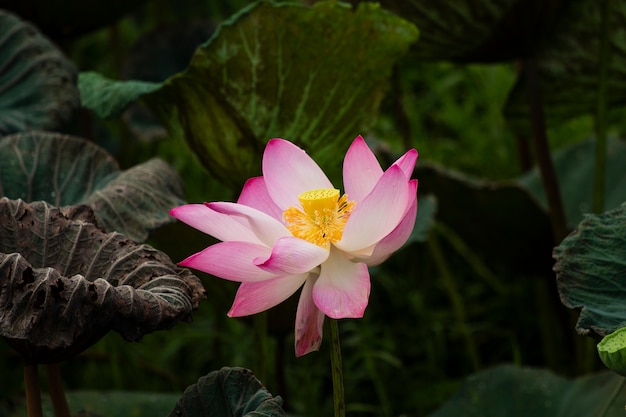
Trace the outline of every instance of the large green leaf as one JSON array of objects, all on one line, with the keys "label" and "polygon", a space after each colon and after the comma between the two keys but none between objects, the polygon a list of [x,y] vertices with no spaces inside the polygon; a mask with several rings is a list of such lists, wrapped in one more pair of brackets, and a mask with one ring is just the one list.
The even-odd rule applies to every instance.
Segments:
[{"label": "large green leaf", "polygon": [[138,100],[144,95],[159,89],[162,86],[158,83],[143,81],[116,81],[108,79],[99,74],[91,72],[80,73],[78,84],[80,92],[80,98],[82,106],[91,109],[99,116],[103,118],[118,115],[132,103]]},{"label": "large green leaf", "polygon": [[[557,123],[581,114],[594,112],[597,106],[597,99],[601,30],[601,6],[603,2],[594,0],[573,1],[560,20],[551,37],[547,38],[535,54],[539,73],[541,92],[545,115],[549,123]],[[607,77],[607,104],[609,108],[626,105],[626,58],[623,53],[626,48],[626,37],[623,29],[626,25],[626,2],[618,0],[608,2],[607,24],[610,55]],[[525,77],[521,77],[511,92],[504,110],[507,120],[512,127],[521,131],[528,131],[529,111]]]},{"label": "large green leaf", "polygon": [[44,37],[31,25],[0,8],[0,136],[6,134],[34,129],[46,129],[53,130],[69,119],[72,112],[79,104],[79,97],[76,85],[76,70],[73,65],[54,44]]},{"label": "large green leaf", "polygon": [[170,209],[183,203],[182,183],[176,172],[160,159],[153,159],[122,172],[113,158],[101,148],[86,140],[58,134],[42,132],[23,133],[0,138],[0,196],[29,201],[44,200],[58,207],[85,203],[94,209],[99,225],[109,231],[118,231],[135,241],[144,241],[148,235],[148,231],[171,221],[168,213]]},{"label": "large green leaf", "polygon": [[177,267],[165,254],[147,245],[136,245],[117,232],[105,233],[95,225],[95,218],[91,209],[83,205],[56,208],[43,201],[29,203],[4,197],[0,201],[0,318],[0,334],[28,361],[36,363],[52,363],[74,356],[95,342],[110,330],[118,331],[126,340],[139,340],[144,334],[157,330],[168,329],[181,320],[189,320],[191,313],[206,296],[201,281],[188,270]]},{"label": "large green leaf", "polygon": [[557,274],[557,282],[562,301],[568,308],[582,308],[576,328],[579,333],[586,334],[592,331],[604,336],[626,325],[626,311],[624,307],[624,298],[626,294],[626,215],[626,204],[622,204],[620,207],[600,215],[586,215],[575,231],[563,240],[554,251],[556,262],[554,269]]},{"label": "large green leaf", "polygon": [[430,417],[588,417],[597,416],[609,400],[613,399],[604,417],[623,417],[626,394],[623,390],[616,398],[611,399],[611,394],[621,382],[621,377],[611,372],[607,372],[586,376],[571,380],[558,376],[547,370],[514,367],[509,365],[504,365],[472,375],[468,378],[453,397]]},{"label": "large green leaf", "polygon": [[[585,212],[591,212],[595,163],[596,144],[594,140],[587,140],[568,147],[560,149],[553,154],[553,158],[562,197],[568,226],[573,230],[582,219]],[[607,145],[606,176],[604,206],[606,210],[614,209],[626,200],[626,170],[624,170],[624,162],[626,158],[626,143],[622,140],[610,138]],[[526,188],[536,197],[543,207],[547,210],[548,206],[538,170],[536,167],[518,180]]]},{"label": "large green leaf", "polygon": [[549,218],[546,212],[524,188],[513,182],[494,183],[470,178],[458,172],[451,171],[437,165],[421,163],[415,168],[415,177],[419,179],[419,194],[433,194],[437,200],[437,221],[443,223],[460,237],[477,253],[488,262],[494,264],[506,264],[519,272],[544,273],[550,270],[552,261],[550,255],[553,246]]},{"label": "large green leaf", "polygon": [[224,367],[218,371],[214,371],[199,379],[197,383],[188,387],[174,409],[169,416],[174,417],[198,417],[221,416],[244,417],[274,417],[285,416],[282,406],[282,399],[271,395],[257,378],[248,369]]},{"label": "large green leaf", "polygon": [[[261,154],[265,144],[271,137],[284,137],[300,145],[333,174],[339,172],[337,154],[345,151],[350,141],[373,121],[388,83],[391,67],[417,37],[417,31],[414,26],[372,4],[362,4],[355,10],[344,4],[326,0],[309,7],[293,4],[255,3],[218,29],[214,37],[198,48],[187,70],[171,77],[157,90],[142,97],[167,125],[171,134],[184,136],[198,157],[212,174],[226,183],[240,187],[245,180],[260,173]],[[110,103],[88,102],[83,104],[103,115],[112,116]],[[85,75],[91,79],[81,80],[81,96],[96,97],[91,91],[94,75]],[[131,101],[141,96],[133,83],[113,84],[128,87]],[[120,94],[119,99],[129,101]]]},{"label": "large green leaf", "polygon": [[[470,62],[499,62],[522,58],[528,55],[547,30],[551,29],[566,0],[462,0],[450,1],[428,0],[415,1],[397,0],[380,0],[381,5],[415,24],[420,30],[421,36],[420,41],[413,46],[412,53],[419,58],[429,60],[444,60]],[[352,3],[360,3],[368,0],[351,0]]]}]

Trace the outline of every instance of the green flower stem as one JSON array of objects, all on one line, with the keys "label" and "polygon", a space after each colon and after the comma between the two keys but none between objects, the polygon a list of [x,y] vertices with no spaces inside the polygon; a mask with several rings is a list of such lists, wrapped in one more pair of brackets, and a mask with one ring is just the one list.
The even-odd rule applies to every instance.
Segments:
[{"label": "green flower stem", "polygon": [[335,417],[345,417],[345,402],[343,380],[342,363],[338,324],[337,319],[329,319],[330,323],[330,340],[331,366],[332,370],[334,414]]},{"label": "green flower stem", "polygon": [[605,404],[601,411],[598,415],[598,417],[606,417],[611,405],[613,404],[618,395],[622,390],[626,381],[626,378],[622,377],[621,377],[619,382],[617,383],[615,388],[608,400]]},{"label": "green flower stem", "polygon": [[597,104],[595,121],[596,139],[596,151],[595,168],[592,209],[594,213],[602,213],[604,209],[605,181],[606,173],[607,133],[606,101],[607,81],[607,75],[609,63],[608,20],[608,0],[599,0],[601,11],[599,64],[598,81]]},{"label": "green flower stem", "polygon": [[54,411],[56,417],[70,417],[70,413],[69,408],[65,394],[62,381],[59,364],[50,364],[46,366],[46,370],[48,385],[48,389]]},{"label": "green flower stem", "polygon": [[41,398],[41,394],[37,364],[29,363],[24,363],[24,376],[26,395],[26,399],[27,413],[28,417],[43,417]]}]

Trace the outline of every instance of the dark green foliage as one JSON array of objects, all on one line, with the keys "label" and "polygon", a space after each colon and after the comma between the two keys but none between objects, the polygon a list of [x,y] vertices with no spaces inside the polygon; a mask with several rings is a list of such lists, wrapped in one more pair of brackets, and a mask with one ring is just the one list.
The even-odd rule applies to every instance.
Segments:
[{"label": "dark green foliage", "polygon": [[[595,140],[586,140],[570,146],[561,148],[553,153],[553,157],[564,205],[567,222],[570,228],[574,229],[583,218],[584,214],[590,212],[592,207],[592,196],[595,164],[596,144]],[[624,162],[626,158],[626,143],[622,140],[613,137],[609,139],[607,147],[606,180],[604,199],[604,206],[606,210],[614,209],[626,200],[626,170],[624,170]],[[538,170],[535,168],[519,179],[520,184],[527,188],[546,210],[547,206]]]},{"label": "dark green foliage", "polygon": [[[549,269],[550,261],[549,253],[552,245],[547,214],[537,203],[531,194],[514,182],[492,182],[469,178],[458,172],[447,170],[439,165],[421,164],[415,172],[420,181],[420,192],[433,194],[437,199],[438,205],[437,220],[449,227],[486,260],[491,263],[513,265],[521,271],[535,273],[542,273]],[[517,221],[511,221],[512,215]]]},{"label": "dark green foliage", "polygon": [[176,172],[163,161],[156,158],[122,172],[113,158],[102,149],[83,139],[53,133],[31,132],[0,138],[0,159],[4,161],[0,166],[0,196],[29,201],[44,200],[56,206],[86,204],[94,210],[99,226],[108,231],[118,231],[137,242],[145,241],[149,231],[173,220],[168,213],[169,209],[183,203],[181,181]]},{"label": "dark green foliage", "polygon": [[[540,79],[542,100],[547,121],[553,125],[582,114],[594,112],[598,104],[598,74],[600,65],[601,1],[589,0],[571,1],[546,39],[534,51],[537,62]],[[609,109],[616,109],[626,104],[626,86],[623,81],[626,70],[626,62],[623,54],[626,44],[623,29],[626,22],[626,12],[623,1],[610,1],[607,24],[609,47],[609,64],[607,76],[607,90],[606,103]],[[506,117],[512,128],[525,133],[529,119],[528,100],[526,93],[526,78],[521,77],[511,92],[504,110]]]},{"label": "dark green foliage", "polygon": [[[514,0],[459,0],[452,2],[433,0],[422,1],[380,0],[381,5],[417,25],[422,34],[420,42],[416,43],[412,49],[413,54],[423,60],[439,60],[463,62],[497,62],[526,57],[546,30],[549,30],[560,10],[566,1],[560,0],[552,0],[548,2],[540,0],[529,0],[521,2]],[[360,3],[364,0],[352,0],[352,3]]]},{"label": "dark green foliage", "polygon": [[278,397],[273,397],[251,371],[243,368],[224,368],[214,371],[199,379],[197,383],[187,388],[182,397],[177,403],[176,408],[170,413],[169,417],[208,417],[217,415],[239,417],[276,417],[285,416],[282,406],[282,399]]},{"label": "dark green foliage", "polygon": [[[553,417],[557,416],[580,417],[598,416],[614,390],[621,382],[619,376],[607,372],[578,378],[570,381],[547,370],[502,366],[475,374],[469,377],[454,396],[441,408],[429,417],[528,417]],[[624,411],[623,405],[626,400],[626,394],[621,393],[612,403],[604,417],[615,417],[622,416]]]},{"label": "dark green foliage", "polygon": [[[348,415],[427,416],[463,387],[436,415],[541,415],[594,415],[609,397],[615,381],[610,375],[567,380],[550,372],[509,367],[483,370],[504,362],[545,367],[569,375],[601,368],[592,346],[586,350],[557,294],[550,254],[554,244],[536,173],[523,176],[515,138],[527,125],[524,93],[515,88],[508,111],[516,131],[505,124],[501,111],[521,68],[516,65],[458,65],[462,62],[526,58],[536,53],[545,90],[551,144],[554,149],[589,137],[593,123],[588,116],[557,127],[554,123],[588,110],[595,97],[596,12],[592,0],[558,1],[463,0],[454,2],[381,0],[381,6],[320,2],[310,9],[297,4],[279,6],[268,1],[252,6],[243,1],[187,2],[156,0],[112,26],[62,45],[83,73],[80,78],[83,105],[95,112],[82,111],[67,129],[104,147],[111,156],[87,142],[36,132],[0,147],[0,187],[15,196],[26,194],[60,205],[90,203],[103,226],[150,242],[177,261],[215,241],[176,222],[150,232],[168,219],[167,210],[183,201],[177,176],[155,155],[169,162],[182,176],[189,201],[236,200],[243,179],[257,174],[263,143],[276,135],[299,143],[330,172],[339,173],[344,150],[355,135],[363,134],[386,166],[409,147],[418,148],[419,212],[411,242],[382,265],[371,268],[372,290],[364,319],[340,321]],[[237,285],[200,274],[210,297],[194,315],[194,324],[146,335],[140,343],[129,344],[114,331],[63,366],[68,388],[103,390],[69,395],[72,410],[106,416],[167,415],[189,382],[225,365],[250,367],[271,392],[285,398],[283,409],[300,416],[329,416],[332,405],[327,340],[318,352],[296,359],[293,354],[293,323],[297,296],[267,312],[269,357],[260,354],[259,317],[228,319],[226,315]],[[571,227],[586,209],[594,146],[587,141],[555,155]],[[589,304],[600,320],[621,314],[615,298],[589,298],[609,281],[585,277],[598,259],[612,273],[618,261],[595,254],[573,269],[564,259],[575,259],[586,246],[573,243],[560,260],[584,287],[568,286],[564,299]],[[612,141],[609,147],[607,208],[620,204],[623,172],[622,142]],[[223,400],[212,389],[241,381],[242,374],[220,371],[194,385],[195,399]],[[18,356],[5,347],[0,352],[2,376],[19,382]],[[13,383],[0,393],[0,415],[16,408],[23,389]],[[620,55],[614,54],[610,79],[610,104],[620,105]],[[196,22],[225,21],[213,38],[204,28],[189,39],[170,27],[196,28]],[[611,26],[620,27],[622,2],[612,2]],[[166,126],[148,114],[134,115],[139,104],[147,104]],[[99,24],[90,12],[83,12],[85,27]],[[622,413],[623,398],[618,397],[609,413]],[[618,30],[610,39],[614,48],[622,48]],[[453,59],[456,63],[430,63],[424,59]],[[123,8],[114,0],[110,6],[113,15]],[[22,159],[33,171],[16,169]],[[616,237],[602,226],[594,232]],[[263,389],[256,398],[273,400]],[[592,244],[610,254],[613,247]],[[160,392],[155,397],[132,390]],[[468,374],[482,371],[462,385]],[[617,136],[625,129],[613,126]]]},{"label": "dark green foliage", "polygon": [[40,34],[36,28],[8,12],[0,9],[0,136],[31,129],[56,129],[68,120],[79,101],[78,91],[75,84],[77,72],[75,67],[52,42]]},{"label": "dark green foliage", "polygon": [[104,118],[117,117],[132,103],[138,100],[143,96],[159,89],[162,86],[158,83],[142,81],[115,81],[107,79],[99,74],[91,72],[80,73],[78,85],[81,93],[81,102],[82,106],[94,111],[99,117]]},{"label": "dark green foliage", "polygon": [[[129,87],[129,95],[114,94],[124,103],[117,105],[83,100],[83,104],[106,116],[123,108],[127,102],[142,97],[162,120],[173,136],[184,136],[200,160],[213,176],[238,189],[247,178],[260,173],[260,157],[265,144],[271,137],[284,137],[304,147],[321,165],[330,167],[332,177],[339,173],[332,162],[337,152],[344,149],[357,134],[370,125],[386,89],[392,65],[417,37],[417,30],[413,26],[373,5],[364,5],[355,10],[335,2],[323,2],[310,9],[295,5],[276,5],[264,1],[250,7],[219,28],[214,37],[197,49],[188,69],[167,79],[159,89],[147,95],[133,83],[108,83],[114,87]],[[91,75],[81,77],[81,94],[85,97],[97,97],[102,81]]]}]

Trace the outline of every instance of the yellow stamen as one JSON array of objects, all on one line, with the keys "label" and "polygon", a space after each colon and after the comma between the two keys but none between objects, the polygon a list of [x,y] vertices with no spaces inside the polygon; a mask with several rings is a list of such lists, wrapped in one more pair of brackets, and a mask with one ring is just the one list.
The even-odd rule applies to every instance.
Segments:
[{"label": "yellow stamen", "polygon": [[336,242],[341,239],[346,222],[355,205],[354,201],[348,201],[346,194],[340,197],[339,189],[318,189],[305,192],[297,196],[303,208],[289,207],[282,215],[287,227],[294,236],[308,241],[322,247],[329,248],[331,242]]}]

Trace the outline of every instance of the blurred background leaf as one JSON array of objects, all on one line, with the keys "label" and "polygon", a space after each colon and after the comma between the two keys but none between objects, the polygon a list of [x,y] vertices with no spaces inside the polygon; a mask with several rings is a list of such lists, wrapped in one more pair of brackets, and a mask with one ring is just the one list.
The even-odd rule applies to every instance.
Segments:
[{"label": "blurred background leaf", "polygon": [[79,101],[78,90],[75,84],[77,73],[75,66],[67,59],[59,48],[39,32],[35,27],[6,11],[0,9],[0,135],[34,129],[56,129],[69,119],[74,109],[78,107]]},{"label": "blurred background leaf", "polygon": [[559,376],[547,370],[527,368],[521,368],[505,365],[477,373],[469,377],[451,399],[429,417],[449,417],[453,416],[476,417],[499,417],[503,416],[518,417],[534,416],[541,417],[565,416],[572,417],[586,417],[599,415],[608,401],[613,400],[604,417],[617,417],[623,415],[623,405],[626,400],[626,394],[622,393],[615,398],[611,396],[616,387],[621,384],[621,376],[608,372],[590,375],[571,380]]},{"label": "blurred background leaf", "polygon": [[[591,212],[596,148],[595,140],[589,139],[569,146],[561,148],[553,153],[553,157],[557,175],[563,198],[566,217],[568,225],[572,230],[580,223],[585,213]],[[613,137],[608,139],[606,162],[606,181],[604,199],[605,210],[610,210],[617,207],[626,200],[626,172],[623,167],[626,159],[626,143],[620,139]],[[538,170],[535,168],[520,178],[519,183],[530,191],[543,208],[547,210],[547,205]]]},{"label": "blurred background leaf", "polygon": [[[513,60],[527,56],[546,32],[550,32],[556,18],[568,0],[552,0],[548,1],[534,0],[521,2],[514,0],[463,0],[451,2],[431,0],[416,2],[408,2],[400,0],[381,0],[379,4],[417,25],[422,34],[421,41],[412,46],[412,52],[415,56],[425,60],[440,60],[460,62],[497,62]],[[363,0],[351,0],[352,3],[361,3]]]},{"label": "blurred background leaf", "polygon": [[184,203],[181,180],[175,171],[160,159],[153,159],[124,171],[120,170],[114,159],[105,151],[92,143],[82,139],[60,134],[44,132],[30,132],[7,136],[0,139],[0,158],[4,161],[0,166],[0,196],[29,201],[44,200],[58,207],[67,205],[86,204],[94,210],[99,226],[108,231],[119,231],[134,241],[141,242],[147,239],[149,231],[174,220],[169,215],[169,209]]},{"label": "blurred background leaf", "polygon": [[[553,27],[549,36],[534,50],[546,119],[549,124],[557,124],[576,116],[587,113],[594,113],[597,106],[598,75],[600,66],[601,2],[590,0],[569,1],[568,7],[564,8],[557,23]],[[623,81],[626,70],[626,63],[623,52],[626,48],[626,39],[623,28],[626,24],[626,2],[617,0],[609,2],[608,19],[607,24],[609,48],[609,65],[607,73],[607,106],[618,118],[623,109],[617,115],[617,109],[626,105],[626,86]],[[529,118],[528,98],[526,88],[526,75],[521,75],[511,92],[504,109],[505,116],[512,129],[526,131]]]}]

